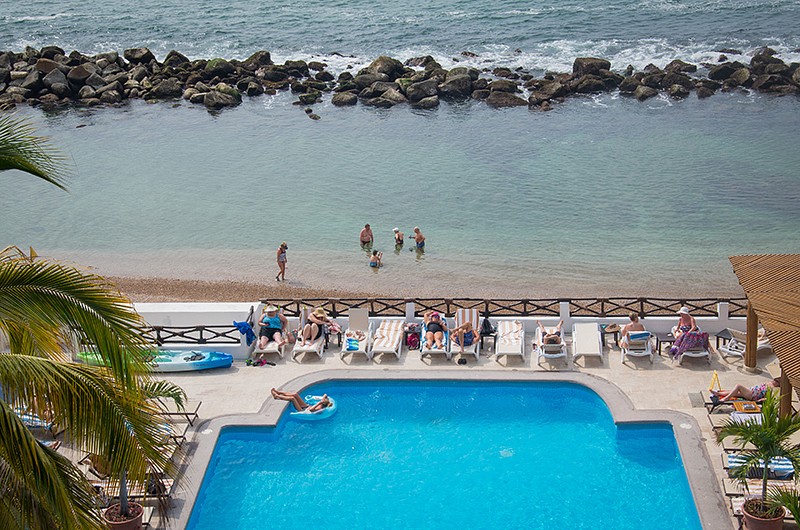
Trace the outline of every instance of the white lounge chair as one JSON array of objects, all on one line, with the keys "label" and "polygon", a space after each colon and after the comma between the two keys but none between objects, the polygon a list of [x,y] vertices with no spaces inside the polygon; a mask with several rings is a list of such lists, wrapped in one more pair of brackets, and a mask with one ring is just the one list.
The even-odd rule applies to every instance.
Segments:
[{"label": "white lounge chair", "polygon": [[621,361],[624,365],[627,357],[649,357],[650,363],[653,364],[653,359],[652,334],[648,331],[633,331],[628,333],[628,339],[627,346],[621,347]]},{"label": "white lounge chair", "polygon": [[513,356],[519,356],[525,361],[524,334],[524,329],[522,323],[518,320],[498,320],[497,333],[495,337],[495,360],[499,362],[499,358],[502,354],[508,357]]},{"label": "white lounge chair", "polygon": [[[731,337],[730,341],[724,345],[719,347],[719,351],[723,357],[735,356],[743,358],[745,353],[747,336],[746,332],[741,331],[728,328],[727,330]],[[759,331],[757,342],[757,355],[768,354],[772,352],[772,347],[768,338]]]},{"label": "white lounge chair", "polygon": [[[711,362],[710,355],[708,348],[701,346],[696,346],[698,347],[693,347],[686,350],[680,355],[678,357],[679,365],[681,365],[685,358],[705,358],[708,364],[712,363]],[[687,332],[690,333],[704,333],[707,340],[707,333],[703,332]]]},{"label": "white lounge chair", "polygon": [[573,341],[572,345],[573,353],[572,352],[573,361],[582,355],[583,357],[590,356],[599,357],[602,362],[603,356],[603,352],[600,331],[597,323],[574,323],[572,333]]},{"label": "white lounge chair", "polygon": [[[472,344],[468,346],[464,346],[464,354],[472,354],[478,362],[480,353],[480,340],[479,331],[480,317],[478,309],[474,308],[470,309],[458,308],[455,314],[455,327],[458,327],[467,322],[471,322],[473,331],[473,340]],[[450,334],[451,341],[450,348],[451,356],[454,354],[461,354],[459,345],[455,342],[456,334]]]},{"label": "white lounge chair", "polygon": [[[430,356],[436,354],[444,354],[448,361],[451,359],[450,340],[449,325],[447,330],[444,332],[444,336],[442,341],[443,347],[438,349],[434,343],[431,348],[426,348],[425,339],[427,328],[424,319],[420,329],[420,358],[422,358],[426,355]],[[443,315],[441,318],[442,322],[446,323],[446,319]]]},{"label": "white lounge chair", "polygon": [[367,352],[368,359],[373,359],[375,355],[390,353],[394,354],[399,361],[402,347],[402,341],[404,329],[404,321],[395,319],[385,319],[380,322],[378,329],[374,331],[371,342]]},{"label": "white lounge chair", "polygon": [[[252,353],[253,355],[276,354],[283,358],[288,346],[288,342],[279,347],[277,342],[270,340],[263,349],[259,348],[260,332],[262,325],[260,320],[254,325],[254,330],[258,338],[255,343],[254,349]],[[289,329],[291,329],[291,321],[287,318],[287,324],[282,329],[282,334],[285,341],[288,337]]]},{"label": "white lounge chair", "polygon": [[549,360],[560,358],[564,359],[565,364],[569,365],[566,346],[563,336],[558,344],[543,344],[541,329],[537,327],[533,345],[537,355],[537,364],[540,364],[542,358]]},{"label": "white lounge chair", "polygon": [[[365,309],[350,308],[348,312],[348,324],[343,336],[343,342],[339,358],[343,359],[346,354],[362,354],[370,360],[369,348],[372,338],[372,325],[369,319],[369,311]],[[355,346],[351,350],[351,344]]]},{"label": "white lounge chair", "polygon": [[321,359],[323,355],[323,352],[325,336],[324,329],[317,339],[310,343],[303,346],[300,345],[303,327],[308,320],[308,317],[312,309],[310,308],[304,308],[301,312],[300,322],[297,341],[294,345],[292,353],[293,360],[296,360],[298,356],[304,353],[314,353]]}]

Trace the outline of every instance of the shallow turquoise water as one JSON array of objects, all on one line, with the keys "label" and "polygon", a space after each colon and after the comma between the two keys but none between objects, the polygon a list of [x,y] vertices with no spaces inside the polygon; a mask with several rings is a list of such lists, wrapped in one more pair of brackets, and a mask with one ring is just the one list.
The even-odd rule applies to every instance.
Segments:
[{"label": "shallow turquoise water", "polygon": [[189,524],[188,529],[345,528],[638,528],[647,520],[649,529],[700,529],[700,524],[670,426],[656,425],[616,428],[604,403],[588,389],[572,384],[428,383],[331,383],[308,390],[313,393],[327,392],[337,400],[338,410],[332,418],[317,422],[283,421],[276,430],[232,428],[222,432]]}]

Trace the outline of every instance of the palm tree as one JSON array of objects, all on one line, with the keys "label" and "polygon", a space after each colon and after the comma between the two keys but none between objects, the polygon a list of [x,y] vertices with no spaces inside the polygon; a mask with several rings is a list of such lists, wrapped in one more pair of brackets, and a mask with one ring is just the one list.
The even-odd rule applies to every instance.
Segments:
[{"label": "palm tree", "polygon": [[[113,476],[126,475],[133,483],[144,483],[150,468],[170,469],[169,456],[161,449],[162,435],[157,406],[149,399],[154,395],[170,396],[180,404],[185,396],[180,388],[168,382],[151,380],[145,359],[147,344],[139,329],[145,324],[128,300],[102,278],[51,260],[35,259],[12,247],[0,252],[0,342],[7,341],[6,348],[0,348],[0,528],[36,529],[95,529],[106,528],[96,506],[96,495],[80,470],[59,453],[39,443],[17,414],[23,409],[67,428],[71,442],[82,450],[103,456]],[[59,171],[58,159],[40,139],[30,135],[30,129],[23,121],[0,118],[0,170],[19,169],[64,188]],[[68,344],[93,345],[106,366],[100,367],[71,363]]]},{"label": "palm tree", "polygon": [[729,420],[717,434],[717,441],[721,443],[725,439],[732,436],[739,445],[749,444],[753,447],[740,453],[744,458],[743,464],[732,471],[732,477],[738,479],[746,486],[748,473],[754,470],[761,469],[761,498],[748,500],[745,507],[748,512],[763,518],[779,517],[781,513],[780,504],[768,500],[768,472],[762,468],[772,459],[782,457],[787,459],[792,463],[796,476],[800,468],[800,445],[793,443],[792,436],[800,430],[800,417],[792,416],[781,417],[779,413],[779,399],[774,392],[768,392],[761,406],[762,423],[752,420],[741,422]]}]

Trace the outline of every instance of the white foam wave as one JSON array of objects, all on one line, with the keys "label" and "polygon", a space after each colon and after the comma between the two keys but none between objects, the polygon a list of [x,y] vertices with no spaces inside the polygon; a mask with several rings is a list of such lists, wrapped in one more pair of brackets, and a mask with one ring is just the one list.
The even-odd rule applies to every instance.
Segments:
[{"label": "white foam wave", "polygon": [[69,13],[57,13],[50,15],[41,15],[33,16],[31,15],[15,17],[5,17],[7,22],[37,22],[44,21],[53,20],[64,17],[64,18],[74,16]]}]

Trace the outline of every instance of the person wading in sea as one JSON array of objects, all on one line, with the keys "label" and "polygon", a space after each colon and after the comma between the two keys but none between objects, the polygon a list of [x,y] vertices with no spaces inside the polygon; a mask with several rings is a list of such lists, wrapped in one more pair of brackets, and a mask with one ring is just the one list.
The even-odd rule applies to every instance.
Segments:
[{"label": "person wading in sea", "polygon": [[374,238],[372,231],[369,224],[366,224],[360,233],[359,237],[361,246],[365,248],[372,247]]}]

